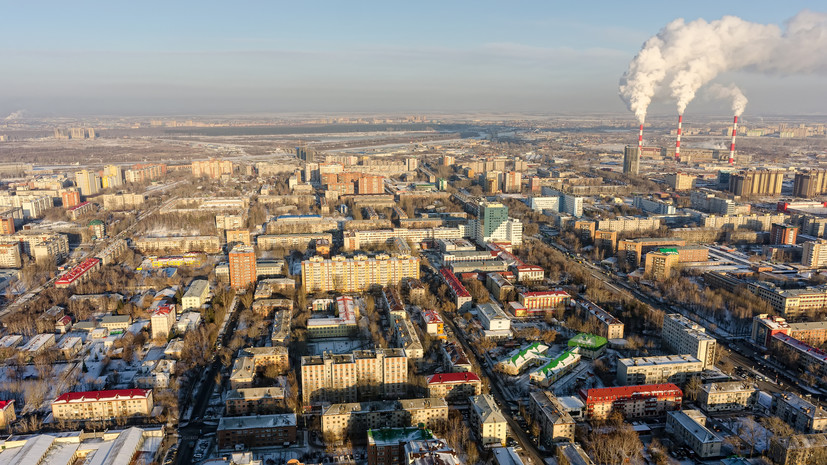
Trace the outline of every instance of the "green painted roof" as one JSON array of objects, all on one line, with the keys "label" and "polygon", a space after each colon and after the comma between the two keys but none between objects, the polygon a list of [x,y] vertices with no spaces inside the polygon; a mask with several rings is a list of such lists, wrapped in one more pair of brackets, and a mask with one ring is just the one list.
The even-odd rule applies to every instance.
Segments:
[{"label": "green painted roof", "polygon": [[566,351],[562,354],[548,363],[538,370],[538,372],[543,372],[544,374],[555,369],[559,365],[565,362],[574,363],[574,361],[568,361],[569,358],[573,358],[577,355],[576,348],[574,348]]},{"label": "green painted roof", "polygon": [[568,341],[567,345],[570,347],[580,347],[593,350],[598,349],[604,346],[608,343],[607,339],[601,336],[585,333],[580,333]]},{"label": "green painted roof", "polygon": [[89,223],[89,225],[100,225],[104,224],[101,220],[95,219],[96,220],[91,220]]},{"label": "green painted roof", "polygon": [[531,344],[519,350],[517,354],[511,357],[511,363],[516,364],[517,360],[523,357],[530,352],[535,352],[541,344],[539,341],[536,341]]}]

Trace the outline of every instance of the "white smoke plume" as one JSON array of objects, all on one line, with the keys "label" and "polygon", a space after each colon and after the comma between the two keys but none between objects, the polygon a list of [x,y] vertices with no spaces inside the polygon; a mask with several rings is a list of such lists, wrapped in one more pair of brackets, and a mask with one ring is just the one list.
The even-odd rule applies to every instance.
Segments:
[{"label": "white smoke plume", "polygon": [[24,113],[24,110],[19,110],[9,114],[9,115],[4,118],[4,121],[10,121],[18,119],[22,117]]},{"label": "white smoke plume", "polygon": [[620,95],[641,122],[645,119],[647,108],[657,91],[666,85],[677,104],[678,113],[682,114],[699,89],[722,73],[730,71],[742,71],[770,74],[826,73],[827,66],[827,14],[804,10],[786,22],[783,29],[777,25],[752,23],[731,15],[711,22],[700,19],[687,23],[682,19],[673,20],[655,36],[647,40],[620,80]]},{"label": "white smoke plume", "polygon": [[749,100],[744,95],[740,88],[733,84],[726,86],[717,83],[713,83],[706,89],[710,96],[719,99],[731,99],[731,108],[734,116],[741,116]]}]

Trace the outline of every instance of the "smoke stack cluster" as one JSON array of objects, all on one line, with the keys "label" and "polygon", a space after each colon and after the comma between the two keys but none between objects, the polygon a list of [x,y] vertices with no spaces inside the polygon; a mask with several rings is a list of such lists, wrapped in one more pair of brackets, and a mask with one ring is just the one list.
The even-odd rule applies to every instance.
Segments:
[{"label": "smoke stack cluster", "polygon": [[729,165],[734,165],[734,160],[735,142],[737,130],[738,120],[737,114],[734,119],[732,131],[730,151],[729,160]]},{"label": "smoke stack cluster", "polygon": [[675,155],[675,159],[678,163],[680,160],[680,149],[682,129],[682,119],[683,117],[681,113],[678,118],[677,134],[676,143]]}]

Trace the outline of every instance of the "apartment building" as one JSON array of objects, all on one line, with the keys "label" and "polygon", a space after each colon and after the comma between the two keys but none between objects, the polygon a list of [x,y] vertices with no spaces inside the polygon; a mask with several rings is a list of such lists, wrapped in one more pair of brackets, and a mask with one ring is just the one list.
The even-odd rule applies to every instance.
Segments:
[{"label": "apartment building", "polygon": [[653,217],[638,217],[626,216],[613,219],[599,220],[595,230],[610,231],[621,233],[637,233],[659,229],[662,224],[662,219]]},{"label": "apartment building", "polygon": [[680,384],[685,383],[690,377],[703,371],[703,365],[701,361],[689,354],[677,355],[617,359],[617,380],[619,384],[626,386],[635,385],[669,383]]},{"label": "apartment building", "polygon": [[649,252],[645,254],[644,274],[652,279],[661,281],[669,278],[673,269],[678,265],[679,259],[677,252],[667,248]]},{"label": "apartment building", "polygon": [[701,361],[703,369],[714,366],[715,361],[715,353],[717,346],[717,342],[715,338],[707,334],[702,326],[679,314],[667,314],[664,318],[662,330],[662,339],[665,346],[675,353],[692,355]]},{"label": "apartment building", "polygon": [[420,261],[418,257],[403,256],[393,257],[383,254],[369,258],[364,255],[358,255],[352,258],[337,256],[328,259],[316,256],[302,262],[302,279],[305,292],[327,292],[335,290],[341,292],[358,292],[366,290],[372,285],[394,285],[407,278],[419,279],[420,273]]},{"label": "apartment building", "polygon": [[786,223],[789,218],[786,214],[778,213],[776,214],[764,214],[760,215],[756,214],[746,215],[704,215],[702,218],[704,228],[708,228],[726,230],[745,229],[757,231],[770,231],[772,223]]},{"label": "apartment building", "polygon": [[153,339],[158,338],[166,338],[168,337],[176,319],[176,312],[173,306],[159,306],[152,314],[150,318],[151,336]]},{"label": "apartment building", "polygon": [[51,404],[54,419],[77,420],[106,420],[116,418],[137,416],[148,417],[154,405],[152,389],[123,389],[119,390],[89,391],[66,393],[59,396]]},{"label": "apartment building", "polygon": [[192,175],[195,177],[208,177],[212,179],[217,179],[224,175],[232,175],[233,171],[233,164],[230,160],[208,159],[210,160],[194,161],[191,164]]},{"label": "apartment building", "polygon": [[298,233],[296,234],[262,235],[258,236],[256,240],[257,247],[262,250],[285,249],[293,249],[302,251],[308,249],[310,245],[319,241],[326,241],[331,244],[333,241],[332,233]]},{"label": "apartment building", "polygon": [[241,350],[239,357],[248,357],[252,359],[255,370],[261,370],[271,365],[276,367],[280,371],[285,371],[288,367],[288,351],[287,347],[277,345],[269,347],[248,347]]},{"label": "apartment building", "polygon": [[135,238],[133,241],[133,247],[143,254],[157,254],[176,253],[193,252],[216,253],[221,252],[221,242],[219,237],[215,236],[171,236],[167,237],[151,237]]},{"label": "apartment building", "polygon": [[450,292],[454,299],[457,310],[463,310],[470,309],[472,302],[472,298],[470,294],[461,282],[451,270],[447,268],[440,268],[440,275],[448,287]]},{"label": "apartment building", "polygon": [[505,446],[508,429],[506,420],[491,394],[482,394],[470,397],[471,407],[471,424],[473,429],[479,437],[479,440],[484,447],[501,446]]},{"label": "apartment building", "polygon": [[733,411],[749,410],[755,405],[757,398],[757,389],[752,385],[745,381],[732,381],[730,382],[723,382],[704,384],[701,389],[698,395],[698,403],[704,411],[709,413]]},{"label": "apartment building", "polygon": [[347,437],[353,438],[362,437],[368,430],[389,427],[407,427],[420,425],[429,429],[439,427],[447,423],[449,407],[445,400],[440,398],[422,398],[420,399],[406,399],[394,401],[385,401],[354,403],[345,403],[333,404],[323,408],[321,416],[321,430],[325,437],[339,439]]},{"label": "apartment building", "polygon": [[472,372],[458,372],[456,373],[439,373],[432,375],[427,378],[427,382],[428,396],[434,398],[443,398],[450,401],[459,402],[466,401],[469,396],[481,395],[482,383],[478,375]]},{"label": "apartment building", "polygon": [[359,350],[349,354],[333,354],[326,352],[321,356],[303,356],[301,362],[301,370],[303,402],[307,404],[321,402],[354,402],[358,400],[360,390],[370,391],[388,397],[403,396],[407,391],[408,374],[407,355],[403,349],[377,349],[375,350]]},{"label": "apartment building", "polygon": [[624,334],[624,324],[618,319],[602,308],[591,302],[583,299],[577,301],[578,306],[587,313],[589,318],[595,318],[600,324],[600,335],[608,339],[622,339]]},{"label": "apartment building", "polygon": [[569,294],[564,291],[540,291],[532,292],[527,291],[519,293],[518,302],[528,309],[554,309],[562,305],[568,304],[571,298]]},{"label": "apartment building", "polygon": [[808,268],[820,268],[827,267],[827,240],[820,239],[816,241],[806,241],[802,246],[802,265]]},{"label": "apartment building", "polygon": [[419,465],[461,465],[456,452],[447,445],[443,440],[436,438],[429,429],[417,427],[403,427],[401,428],[388,428],[372,429],[367,431],[367,455],[368,465],[397,465],[411,463],[415,463]]},{"label": "apartment building", "polygon": [[285,408],[285,393],[283,388],[275,386],[270,387],[250,388],[235,389],[228,391],[225,398],[226,416],[260,415],[273,414],[280,412]]},{"label": "apartment building", "polygon": [[19,243],[0,243],[0,268],[18,268],[22,267],[22,259]]},{"label": "apartment building", "polygon": [[663,248],[682,246],[686,246],[686,240],[677,238],[638,238],[634,239],[620,240],[617,245],[617,254],[625,254],[626,260],[639,266],[644,254]]},{"label": "apartment building", "polygon": [[673,190],[678,191],[682,191],[689,190],[693,189],[695,185],[696,177],[692,175],[684,173],[665,174],[665,179],[667,183]]},{"label": "apartment building", "polygon": [[530,393],[529,408],[529,414],[532,420],[539,425],[540,432],[539,439],[546,447],[550,447],[556,443],[565,441],[574,442],[575,422],[569,413],[565,410],[556,396],[552,393],[548,391],[535,391]]},{"label": "apartment building", "polygon": [[252,357],[240,356],[234,360],[229,379],[230,385],[232,389],[236,389],[249,388],[253,386],[256,373],[255,365]]},{"label": "apartment building", "polygon": [[182,308],[184,311],[194,309],[200,309],[201,307],[206,301],[209,295],[210,289],[209,284],[207,280],[194,280],[185,293],[182,298]]},{"label": "apartment building", "polygon": [[265,447],[282,446],[295,443],[297,430],[296,415],[291,413],[289,414],[263,415],[236,417],[222,417],[219,421],[216,432],[218,449],[232,449],[240,446],[246,449]]},{"label": "apartment building", "polygon": [[336,317],[312,318],[307,321],[308,338],[350,337],[358,332],[357,320],[358,316],[358,306],[355,305],[354,298],[349,296],[340,296],[335,299]]},{"label": "apartment building", "polygon": [[774,393],[770,410],[776,416],[780,418],[796,430],[805,433],[822,433],[827,432],[827,413],[824,409],[793,393],[788,392]]},{"label": "apartment building", "polygon": [[461,239],[467,234],[467,230],[464,224],[462,227],[442,227],[410,229],[404,228],[382,229],[376,229],[357,231],[344,231],[343,236],[344,243],[343,250],[350,251],[358,250],[364,247],[387,244],[391,239],[398,238],[408,243],[419,243],[425,240],[454,239]]},{"label": "apartment building", "polygon": [[246,288],[255,283],[257,278],[256,269],[256,255],[255,250],[252,246],[236,245],[229,253],[228,257],[230,276],[230,285],[236,290]]},{"label": "apartment building", "polygon": [[793,317],[798,316],[812,310],[820,310],[827,307],[827,286],[819,286],[797,289],[781,289],[769,283],[761,282],[748,283],[748,289],[770,305],[777,314],[788,317]]},{"label": "apartment building", "polygon": [[666,430],[676,439],[678,443],[685,444],[690,448],[700,457],[704,459],[720,456],[723,443],[723,439],[712,431],[706,427],[707,418],[699,410],[691,410],[673,411],[667,412]]},{"label": "apartment building", "polygon": [[747,170],[730,174],[729,191],[735,195],[743,197],[760,196],[773,196],[781,194],[784,172],[779,170]]},{"label": "apartment building", "polygon": [[580,391],[580,396],[586,405],[586,417],[591,420],[601,420],[609,418],[613,410],[618,410],[627,418],[645,418],[663,416],[666,412],[680,409],[683,393],[677,385],[670,383],[664,384],[644,385],[617,387],[584,389]]},{"label": "apartment building", "polygon": [[459,343],[447,341],[442,344],[441,353],[443,360],[443,368],[449,372],[453,373],[460,372],[468,372],[472,371],[472,366],[470,361]]}]

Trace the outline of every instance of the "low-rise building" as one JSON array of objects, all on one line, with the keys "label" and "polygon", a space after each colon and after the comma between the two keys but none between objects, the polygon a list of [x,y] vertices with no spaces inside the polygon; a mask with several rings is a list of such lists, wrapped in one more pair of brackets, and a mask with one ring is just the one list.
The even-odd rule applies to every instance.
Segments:
[{"label": "low-rise building", "polygon": [[677,385],[671,383],[663,384],[584,389],[580,391],[580,395],[586,405],[586,417],[591,420],[597,420],[608,419],[613,410],[618,410],[627,418],[643,418],[663,416],[666,412],[680,409],[683,393]]},{"label": "low-rise building", "polygon": [[472,371],[472,364],[459,343],[447,341],[441,346],[441,352],[444,363],[443,366],[446,371],[451,372],[467,372]]},{"label": "low-rise building", "polygon": [[458,372],[456,373],[439,373],[429,376],[427,379],[428,397],[443,398],[450,401],[463,401],[467,400],[469,396],[481,395],[482,383],[478,375],[472,372]]},{"label": "low-rise building", "polygon": [[571,348],[578,348],[579,354],[582,356],[592,359],[600,358],[605,351],[607,344],[608,346],[608,341],[605,337],[585,333],[581,333],[567,341],[567,346]]},{"label": "low-rise building", "polygon": [[281,446],[292,444],[296,442],[297,425],[295,414],[279,414],[275,415],[262,415],[239,417],[221,417],[216,431],[219,450],[237,448],[251,448]]},{"label": "low-rise building", "polygon": [[723,439],[706,427],[707,418],[699,410],[684,410],[680,411],[672,411],[667,413],[666,429],[676,438],[678,442],[686,445],[692,449],[698,456],[704,459],[720,456],[723,443]]},{"label": "low-rise building", "polygon": [[827,434],[823,433],[817,433],[815,434],[798,434],[790,436],[784,436],[774,435],[770,438],[769,447],[769,455],[775,464],[784,465],[812,465],[818,462],[819,458],[823,458],[827,447]]},{"label": "low-rise building", "polygon": [[122,332],[127,330],[132,323],[132,318],[128,315],[107,315],[102,318],[98,326],[108,329],[110,333],[117,332]]},{"label": "low-rise building", "polygon": [[511,321],[501,307],[494,303],[477,304],[479,320],[484,330],[485,337],[507,337],[510,333]]},{"label": "low-rise building", "polygon": [[496,446],[505,446],[508,429],[506,420],[493,398],[489,393],[470,397],[471,405],[471,422],[473,430],[475,431],[481,444],[485,447]]},{"label": "low-rise building", "polygon": [[587,313],[589,318],[595,318],[600,325],[600,335],[608,339],[622,339],[624,334],[624,324],[618,319],[602,308],[589,301],[580,299],[577,304]]},{"label": "low-rise building", "polygon": [[703,363],[690,354],[647,357],[639,357],[619,359],[617,363],[617,379],[619,384],[624,385],[671,383],[681,384],[686,382],[689,377],[703,371]]},{"label": "low-rise building", "polygon": [[253,386],[254,378],[256,373],[254,361],[252,357],[240,356],[234,361],[229,380],[232,389],[249,388]]},{"label": "low-rise building", "polygon": [[270,387],[250,388],[242,388],[230,390],[225,397],[226,416],[256,415],[273,414],[280,412],[285,406],[285,393],[283,388],[275,386]]},{"label": "low-rise building", "polygon": [[199,309],[206,303],[210,290],[209,281],[200,279],[192,282],[182,298],[181,304],[183,311],[195,309]]},{"label": "low-rise building", "polygon": [[754,386],[744,381],[734,381],[730,382],[724,382],[704,384],[701,389],[698,395],[698,403],[703,410],[709,413],[727,411],[738,411],[751,409],[755,405],[757,397],[757,391]]},{"label": "low-rise building", "polygon": [[51,404],[53,417],[57,419],[74,420],[105,420],[116,418],[137,416],[148,417],[154,405],[152,389],[123,389],[121,390],[89,391],[66,393],[59,396]]},{"label": "low-rise building", "polygon": [[548,391],[535,391],[530,394],[529,409],[529,414],[532,420],[538,424],[540,432],[539,439],[547,448],[556,443],[565,441],[574,442],[575,422],[571,415],[566,412],[555,395]]},{"label": "low-rise building", "polygon": [[545,353],[549,347],[538,340],[523,347],[515,349],[504,358],[497,363],[497,367],[505,373],[512,376],[518,375],[524,368],[540,364],[547,360]]},{"label": "low-rise building", "polygon": [[827,432],[827,411],[816,405],[793,393],[787,392],[774,394],[772,401],[771,410],[772,413],[783,420],[796,430],[805,433],[820,433]]},{"label": "low-rise building", "polygon": [[531,381],[543,387],[548,387],[565,375],[572,371],[579,362],[581,358],[578,348],[572,348],[555,358],[547,361],[539,368],[531,373],[529,377]]},{"label": "low-rise building", "polygon": [[448,405],[444,399],[436,398],[425,398],[421,399],[408,399],[396,401],[385,401],[354,403],[333,404],[323,409],[321,417],[321,430],[325,437],[337,442],[347,437],[353,438],[362,437],[370,429],[375,429],[385,427],[404,427],[416,425],[421,425],[429,429],[440,427],[448,422]]}]

